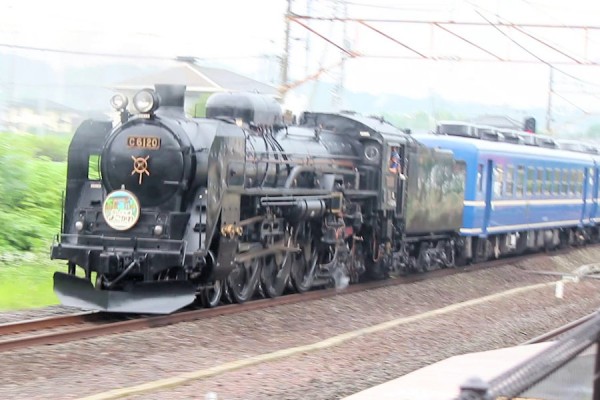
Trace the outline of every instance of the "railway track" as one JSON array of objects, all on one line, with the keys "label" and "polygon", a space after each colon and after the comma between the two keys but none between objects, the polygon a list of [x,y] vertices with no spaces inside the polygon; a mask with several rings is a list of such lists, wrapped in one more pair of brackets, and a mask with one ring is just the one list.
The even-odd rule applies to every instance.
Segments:
[{"label": "railway track", "polygon": [[521,344],[523,345],[534,344],[549,341],[557,338],[563,334],[573,329],[574,329],[588,321],[592,318],[598,315],[598,312],[594,312],[562,326],[531,339]]},{"label": "railway track", "polygon": [[136,316],[95,312],[88,312],[9,323],[0,325],[0,352],[40,345],[51,345],[112,334],[128,332],[214,317],[234,314],[277,306],[327,298],[342,294],[347,294],[386,287],[412,283],[424,280],[483,269],[538,258],[566,254],[577,249],[565,249],[559,251],[492,260],[484,263],[464,267],[436,270],[430,272],[353,285],[341,290],[336,289],[318,290],[300,294],[292,294],[272,299],[261,299],[242,304],[231,304],[209,309],[204,308],[182,311],[174,314],[157,316]]}]

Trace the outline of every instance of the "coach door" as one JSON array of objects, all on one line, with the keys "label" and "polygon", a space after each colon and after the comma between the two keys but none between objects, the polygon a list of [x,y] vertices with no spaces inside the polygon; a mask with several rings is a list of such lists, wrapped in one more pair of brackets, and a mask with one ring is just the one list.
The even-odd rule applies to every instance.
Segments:
[{"label": "coach door", "polygon": [[492,204],[493,184],[493,160],[488,160],[486,165],[485,176],[485,191],[484,195],[485,203],[485,207],[483,225],[483,231],[486,232],[490,221],[492,209]]},{"label": "coach door", "polygon": [[583,202],[582,207],[581,219],[584,224],[590,223],[592,208],[593,190],[594,184],[593,173],[594,173],[592,168],[585,168],[583,172],[582,187],[582,198]]},{"label": "coach door", "polygon": [[599,177],[599,169],[597,165],[593,168],[588,168],[586,171],[586,185],[587,190],[586,199],[586,203],[585,207],[586,211],[586,219],[589,218],[591,222],[596,222],[598,217],[598,202],[599,184],[600,186]]}]

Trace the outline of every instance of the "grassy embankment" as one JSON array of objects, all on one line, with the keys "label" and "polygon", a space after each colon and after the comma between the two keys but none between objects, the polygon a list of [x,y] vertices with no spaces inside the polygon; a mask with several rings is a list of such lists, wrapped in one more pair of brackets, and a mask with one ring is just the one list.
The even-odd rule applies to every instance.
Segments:
[{"label": "grassy embankment", "polygon": [[52,291],[52,273],[58,269],[64,269],[63,263],[49,261],[49,248],[53,238],[59,230],[61,211],[61,197],[65,186],[66,166],[66,156],[69,140],[69,136],[39,136],[26,134],[0,133],[0,310],[17,309],[43,306],[58,303]]}]

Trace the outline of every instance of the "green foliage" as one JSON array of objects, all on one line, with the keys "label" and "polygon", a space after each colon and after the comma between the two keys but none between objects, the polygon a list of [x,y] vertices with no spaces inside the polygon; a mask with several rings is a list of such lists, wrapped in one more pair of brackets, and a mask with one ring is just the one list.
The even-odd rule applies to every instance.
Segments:
[{"label": "green foliage", "polygon": [[589,138],[600,139],[600,124],[593,124],[595,125],[590,126],[585,135],[585,137]]},{"label": "green foliage", "polygon": [[88,162],[88,178],[91,180],[99,180],[101,179],[100,172],[100,155],[90,155]]},{"label": "green foliage", "polygon": [[202,118],[206,116],[206,103],[208,99],[213,93],[202,93],[194,105],[192,110],[188,113],[194,117],[198,118]]},{"label": "green foliage", "polygon": [[[0,254],[15,251],[38,251],[46,248],[55,233],[60,229],[61,199],[65,184],[66,168],[65,156],[69,138],[46,138],[25,134],[0,134],[0,227]],[[63,160],[58,162],[52,159]]]},{"label": "green foliage", "polygon": [[27,260],[0,263],[0,310],[7,310],[46,306],[59,303],[52,289],[53,282],[52,275],[59,267],[42,256],[31,257]]},{"label": "green foliage", "polygon": [[34,156],[40,158],[46,157],[52,161],[63,162],[67,160],[67,152],[71,137],[66,135],[47,135],[45,136],[38,136],[35,140],[35,152]]}]

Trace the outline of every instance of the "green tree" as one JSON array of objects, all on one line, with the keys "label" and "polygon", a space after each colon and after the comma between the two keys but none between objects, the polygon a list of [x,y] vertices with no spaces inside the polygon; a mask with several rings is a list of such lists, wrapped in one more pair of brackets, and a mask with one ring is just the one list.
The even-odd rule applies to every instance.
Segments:
[{"label": "green tree", "polygon": [[0,227],[0,251],[24,250],[29,251],[42,248],[51,240],[52,235],[56,233],[60,224],[61,206],[61,194],[64,189],[66,170],[66,162],[52,161],[50,157],[42,154],[55,155],[59,158],[66,153],[67,140],[60,140],[51,145],[44,141],[40,141],[38,136],[23,134],[0,134]]},{"label": "green tree", "polygon": [[585,134],[585,136],[589,138],[593,138],[600,139],[600,124],[595,124],[590,126]]},{"label": "green tree", "polygon": [[188,110],[188,114],[193,116],[194,117],[198,118],[202,118],[206,116],[206,103],[208,99],[213,93],[202,93],[194,104],[193,108],[190,110]]}]

